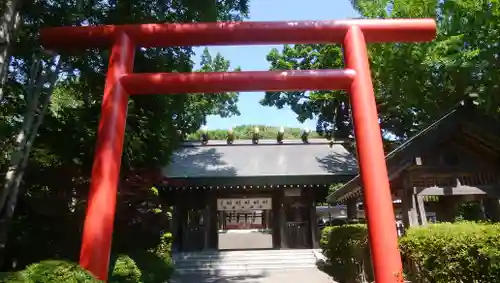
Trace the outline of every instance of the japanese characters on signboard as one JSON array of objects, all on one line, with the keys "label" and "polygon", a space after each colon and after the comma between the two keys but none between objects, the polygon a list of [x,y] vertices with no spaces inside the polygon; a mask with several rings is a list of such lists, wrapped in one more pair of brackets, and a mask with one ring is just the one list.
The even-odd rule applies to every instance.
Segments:
[{"label": "japanese characters on signboard", "polygon": [[249,210],[271,210],[271,198],[234,198],[229,199],[228,197],[223,199],[218,199],[217,208],[220,211],[228,211]]}]

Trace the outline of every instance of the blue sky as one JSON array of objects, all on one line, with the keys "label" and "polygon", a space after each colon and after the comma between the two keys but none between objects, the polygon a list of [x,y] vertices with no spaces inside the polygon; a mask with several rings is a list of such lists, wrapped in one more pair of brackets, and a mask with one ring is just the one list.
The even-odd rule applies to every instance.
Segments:
[{"label": "blue sky", "polygon": [[[277,21],[300,20],[330,20],[356,17],[356,13],[352,8],[349,0],[310,0],[306,1],[298,0],[250,0],[250,21]],[[244,124],[253,124],[290,127],[306,127],[314,129],[316,124],[315,120],[307,121],[302,125],[297,121],[295,113],[288,108],[280,109],[262,106],[258,103],[264,97],[264,92],[244,92],[240,93],[238,105],[241,115],[223,119],[216,116],[208,116],[207,123],[208,129],[224,129]],[[267,45],[263,46],[236,46],[208,47],[213,56],[218,52],[231,62],[231,68],[239,66],[246,71],[255,71],[268,70],[269,66],[266,56],[272,48],[282,49],[280,45]],[[204,47],[194,49],[197,55],[194,60],[198,68],[199,62],[199,56]]]}]

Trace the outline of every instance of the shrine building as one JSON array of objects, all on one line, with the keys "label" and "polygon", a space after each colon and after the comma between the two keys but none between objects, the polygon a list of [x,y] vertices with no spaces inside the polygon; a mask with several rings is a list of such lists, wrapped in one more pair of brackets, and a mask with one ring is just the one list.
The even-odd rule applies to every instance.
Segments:
[{"label": "shrine building", "polygon": [[324,139],[309,139],[303,136],[301,140],[257,140],[209,140],[205,136],[201,141],[184,142],[172,158],[170,165],[163,169],[164,181],[161,186],[163,198],[174,208],[170,228],[174,237],[173,247],[174,251],[261,249],[319,248],[319,234],[316,213],[316,203],[325,200],[330,184],[347,182],[357,174],[357,163],[355,157],[341,143],[331,142]]}]

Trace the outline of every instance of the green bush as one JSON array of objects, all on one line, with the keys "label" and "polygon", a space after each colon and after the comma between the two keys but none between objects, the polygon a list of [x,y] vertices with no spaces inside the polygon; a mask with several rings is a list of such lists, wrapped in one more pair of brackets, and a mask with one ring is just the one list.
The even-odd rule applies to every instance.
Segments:
[{"label": "green bush", "polygon": [[[400,240],[400,248],[404,266],[405,276],[408,280],[414,283],[430,282],[435,283],[465,282],[484,283],[499,282],[500,274],[500,224],[479,223],[471,222],[433,224],[409,229]],[[340,283],[356,283],[366,279],[372,280],[366,225],[345,225],[338,227],[329,227],[324,230],[321,243],[324,255],[329,259],[324,270]]]},{"label": "green bush", "polygon": [[109,278],[109,283],[162,283],[167,281],[171,276],[173,272],[173,265],[170,258],[162,257],[150,251],[140,251],[125,255],[121,255],[116,258],[114,266]]},{"label": "green bush", "polygon": [[173,272],[173,263],[171,257],[171,249],[172,235],[169,233],[164,233],[161,238],[158,246],[148,251],[140,251],[131,252],[126,255],[119,255],[113,260],[114,265],[109,278],[109,283],[164,283],[170,278]]},{"label": "green bush", "polygon": [[324,271],[331,275],[333,279],[341,283],[352,283],[372,281],[371,264],[369,254],[367,235],[367,229],[365,225],[359,224],[331,227],[327,227],[323,230],[321,242],[321,246],[324,254],[329,261],[324,267]]},{"label": "green bush", "polygon": [[446,283],[453,282],[471,282],[482,283],[499,282],[500,274],[500,224],[477,223],[471,222],[461,222],[457,223],[448,223],[436,224],[410,229],[400,241],[400,247],[405,264],[405,272],[409,280],[415,283],[422,282]]},{"label": "green bush", "polygon": [[141,282],[141,278],[142,274],[135,261],[126,255],[120,255],[116,257],[113,270],[112,271],[109,280],[110,283],[132,283]]},{"label": "green bush", "polygon": [[30,265],[22,271],[14,273],[3,280],[3,282],[14,283],[52,283],[56,282],[65,283],[97,283],[102,281],[96,279],[89,273],[76,264],[66,261],[48,260]]},{"label": "green bush", "polygon": [[162,258],[169,260],[171,257],[172,246],[173,238],[172,234],[169,232],[167,232],[161,235],[160,241],[158,245],[153,251],[155,254]]}]

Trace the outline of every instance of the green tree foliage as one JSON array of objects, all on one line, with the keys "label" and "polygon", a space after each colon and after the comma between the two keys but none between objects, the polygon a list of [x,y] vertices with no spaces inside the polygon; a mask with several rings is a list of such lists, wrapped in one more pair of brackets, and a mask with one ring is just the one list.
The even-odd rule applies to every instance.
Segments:
[{"label": "green tree foliage", "polygon": [[[217,94],[197,95],[191,95],[187,96],[188,101],[184,106],[180,122],[181,123],[178,128],[188,133],[198,129],[201,125],[206,123],[206,115],[218,115],[222,117],[228,117],[234,115],[239,115],[240,113],[237,107],[238,96],[237,93],[215,93]],[[213,59],[206,47],[202,52],[200,64],[201,66],[199,72],[221,72],[230,71],[230,62],[222,57],[218,52]],[[240,71],[239,67],[231,71]]]},{"label": "green tree foliage", "polygon": [[[233,128],[233,134],[235,139],[248,140],[252,139],[255,127],[259,127],[259,134],[261,139],[276,139],[277,134],[280,130],[280,127],[267,126],[261,125],[241,125]],[[228,130],[220,129],[213,130],[209,130],[208,133],[209,139],[214,140],[223,140],[227,139],[228,134]],[[297,128],[284,128],[284,139],[300,139],[303,129]],[[201,137],[201,132],[199,131],[194,133],[187,136],[187,140],[199,140]],[[319,138],[320,136],[315,132],[311,132],[308,138]]]},{"label": "green tree foliage", "polygon": [[[26,174],[19,190],[16,213],[10,226],[7,250],[2,249],[5,239],[0,239],[0,257],[6,259],[2,267],[9,269],[14,261],[18,269],[27,264],[47,258],[77,260],[97,128],[109,51],[95,49],[76,54],[62,53],[59,62],[62,73],[52,92],[47,90],[42,95],[51,99],[43,122],[38,131],[31,132],[37,139],[27,157],[26,166],[19,168]],[[204,123],[206,115],[230,116],[239,113],[236,107],[237,95],[233,93],[204,96],[185,94],[164,96],[160,95],[140,96],[130,98],[115,228],[114,253],[127,253],[130,248],[147,249],[158,244],[160,232],[168,227],[168,208],[159,197],[159,191],[151,187],[159,176],[155,169],[166,164],[178,141],[177,132],[192,133]],[[32,54],[39,53],[38,32],[42,27],[57,26],[139,23],[187,22],[225,20],[239,20],[248,14],[247,0],[163,1],[154,0],[124,1],[51,0],[47,1],[31,1],[19,9],[22,20],[18,41],[12,50],[13,55],[0,106],[0,131],[2,135],[0,165],[2,172],[6,172],[14,145],[14,138],[21,128],[29,100],[26,90],[33,64],[39,62],[45,68],[50,57],[44,55],[36,62]],[[135,72],[193,72],[192,47],[140,49],[136,51]],[[229,62],[217,54],[213,59],[205,49],[200,72],[230,70]],[[0,211],[1,232],[5,231],[4,211]],[[34,113],[44,113],[40,107]],[[130,241],[139,237],[142,241]],[[44,81],[36,80],[43,85]]]},{"label": "green tree foliage", "polygon": [[[344,93],[339,91],[308,91],[306,92],[267,92],[260,104],[268,106],[275,106],[280,109],[286,106],[290,106],[293,111],[297,114],[297,119],[302,122],[308,119],[316,118],[318,119],[316,131],[321,134],[333,131],[336,137],[343,138],[347,137],[350,133],[349,101]],[[274,48],[268,55],[267,59],[271,64],[270,70],[301,70],[324,69],[341,68],[342,64],[342,53],[340,47],[335,45],[326,45],[312,44],[308,45],[300,44],[292,46],[286,44],[281,52]]]},{"label": "green tree foliage", "polygon": [[[369,46],[372,74],[382,129],[401,139],[407,138],[458,102],[468,93],[474,92],[479,94],[481,106],[487,112],[496,114],[499,110],[498,83],[499,72],[498,47],[500,20],[500,4],[498,0],[464,1],[447,0],[443,1],[433,0],[352,0],[353,5],[362,18],[436,18],[438,25],[438,38],[431,43],[385,44],[375,44]],[[338,116],[335,106],[340,101],[348,103],[345,95],[337,92],[316,92],[304,93],[283,92],[279,93],[267,93],[261,104],[275,106],[279,108],[289,104],[300,120],[314,116],[319,117],[318,130],[330,127],[336,128],[342,115]],[[268,55],[268,60],[271,64],[271,69],[310,69],[343,68],[341,52],[339,46],[309,45],[285,46],[282,51],[274,50]],[[342,123],[347,123],[348,119],[344,119]]]}]

